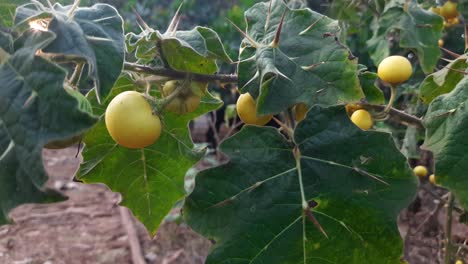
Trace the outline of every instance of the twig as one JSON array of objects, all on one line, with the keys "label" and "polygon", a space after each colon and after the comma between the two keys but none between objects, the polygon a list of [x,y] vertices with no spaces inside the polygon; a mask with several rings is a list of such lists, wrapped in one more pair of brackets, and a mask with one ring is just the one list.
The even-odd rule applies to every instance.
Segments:
[{"label": "twig", "polygon": [[142,251],[139,239],[133,222],[130,216],[129,210],[125,207],[120,206],[122,207],[120,207],[119,206],[122,225],[123,225],[127,234],[129,242],[131,254],[133,264],[146,264],[146,262],[142,254]]},{"label": "twig", "polygon": [[449,198],[447,210],[446,227],[446,231],[445,256],[445,261],[444,259],[445,264],[450,264],[451,256],[452,245],[451,241],[452,225],[452,211],[454,203],[454,197],[453,193],[450,193]]},{"label": "twig", "polygon": [[[398,110],[392,107],[390,109],[388,114],[392,117],[399,119],[400,123],[402,123],[406,125],[411,125],[415,126],[419,128],[424,128],[423,124],[421,119],[417,117],[404,112],[405,111]],[[364,103],[362,104],[358,104],[365,109],[369,110],[382,111],[385,109],[385,106],[379,105],[375,105]]]},{"label": "twig", "polygon": [[75,87],[79,82],[84,68],[84,64],[85,63],[81,62],[77,64],[75,69],[69,81],[71,85]]},{"label": "twig", "polygon": [[152,67],[130,63],[124,63],[124,70],[130,71],[149,74],[162,76],[169,77],[176,79],[183,79],[188,75],[186,74],[191,74],[191,78],[196,81],[205,82],[219,81],[223,83],[237,83],[238,79],[237,75],[233,74],[200,74],[183,72],[170,69],[166,68],[160,68]]}]

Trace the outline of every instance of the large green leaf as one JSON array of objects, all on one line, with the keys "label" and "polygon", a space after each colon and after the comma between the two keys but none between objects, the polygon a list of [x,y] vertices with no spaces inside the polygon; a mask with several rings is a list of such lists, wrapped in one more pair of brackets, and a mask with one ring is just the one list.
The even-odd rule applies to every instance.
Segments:
[{"label": "large green leaf", "polygon": [[[390,134],[373,131],[364,132],[352,124],[342,106],[323,108],[314,105],[308,113],[307,118],[297,126],[294,136],[294,144],[287,140],[273,128],[248,126],[222,144],[221,149],[230,159],[228,163],[219,167],[203,171],[197,176],[194,192],[187,197],[183,211],[187,221],[194,230],[216,241],[214,248],[206,263],[266,263],[271,264],[324,263],[399,263],[403,245],[397,227],[396,219],[401,209],[408,205],[415,194],[416,180],[409,169],[405,158],[396,148]],[[305,212],[312,214],[329,237],[324,236]],[[309,205],[308,209],[304,210],[304,205]]]},{"label": "large green leaf", "polygon": [[[245,39],[241,45],[238,65],[239,85],[242,93],[248,92],[258,100],[257,110],[258,114],[278,113],[297,103],[333,105],[338,102],[359,101],[364,95],[359,85],[357,73],[357,59],[353,57],[348,49],[339,42],[335,36],[339,34],[338,22],[308,9],[293,10],[288,8],[283,0],[273,0],[268,3],[258,3],[244,13],[247,24],[247,34],[253,41]],[[283,13],[284,19],[278,45],[276,46],[271,44],[275,38]]]},{"label": "large green leaf", "polygon": [[35,51],[47,45],[56,37],[53,33],[27,31],[22,38],[25,46],[19,49],[4,63],[0,65],[0,207],[0,223],[6,222],[9,210],[23,203],[50,201],[58,197],[54,195],[43,193],[43,186],[47,179],[47,175],[43,167],[42,156],[42,148],[48,142],[72,137],[82,133],[93,125],[97,119],[87,113],[79,110],[77,100],[66,92],[63,86],[66,73],[63,69],[35,55]]},{"label": "large green leaf", "polygon": [[198,161],[200,153],[194,150],[188,127],[189,121],[203,114],[218,108],[223,103],[208,93],[202,100],[201,104],[195,112],[181,116],[167,112],[162,116],[163,130],[161,136],[155,144],[142,149],[127,149],[116,144],[107,132],[104,120],[105,109],[112,98],[123,91],[135,89],[133,82],[126,76],[120,78],[109,97],[102,106],[97,105],[94,109],[95,113],[101,115],[101,120],[87,135],[84,140],[86,146],[83,153],[84,157],[84,162],[81,168],[81,179],[88,183],[102,182],[109,186],[113,191],[120,192],[123,197],[122,205],[129,207],[137,218],[146,226],[150,233],[154,234],[162,220],[167,214],[175,203],[184,196],[184,176],[188,169]]},{"label": "large green leaf", "polygon": [[464,79],[456,85],[455,89],[449,93],[438,97],[430,104],[428,111],[424,119],[424,125],[427,127],[424,147],[432,151],[435,157],[435,172],[438,183],[449,188],[457,196],[464,208],[468,209],[468,177],[466,173],[468,170],[468,139],[467,135],[468,123],[468,78],[464,76]]},{"label": "large green leaf", "polygon": [[462,80],[464,76],[464,72],[468,67],[467,61],[468,57],[464,55],[451,62],[444,68],[426,77],[420,86],[420,97],[425,103],[429,103],[433,100],[438,96],[443,94],[448,93],[453,90],[460,80]]},{"label": "large green leaf", "polygon": [[443,19],[439,16],[422,8],[414,0],[408,1],[408,10],[404,11],[405,0],[391,0],[385,7],[383,14],[375,20],[376,25],[374,29],[374,35],[368,42],[371,57],[377,66],[384,58],[390,55],[390,44],[387,36],[395,30],[399,31],[399,40],[400,47],[406,48],[414,50],[420,62],[422,69],[425,73],[432,73],[440,56],[438,41],[442,36],[443,24]]},{"label": "large green leaf", "polygon": [[110,5],[104,4],[97,4],[91,7],[81,7],[74,9],[70,6],[62,6],[59,4],[54,5],[52,9],[39,6],[36,4],[28,4],[18,8],[15,20],[15,25],[20,25],[25,23],[38,16],[46,14],[50,16],[51,19],[48,26],[48,30],[53,32],[59,36],[42,51],[47,52],[81,57],[85,59],[89,66],[88,74],[94,80],[97,91],[98,98],[107,96],[122,70],[123,66],[125,51],[125,41],[123,31],[123,21],[116,9]]}]

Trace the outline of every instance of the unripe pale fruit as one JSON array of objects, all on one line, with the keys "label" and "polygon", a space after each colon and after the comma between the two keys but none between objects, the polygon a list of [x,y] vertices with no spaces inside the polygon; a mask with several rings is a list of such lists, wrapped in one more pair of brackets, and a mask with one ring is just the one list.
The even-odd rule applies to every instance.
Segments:
[{"label": "unripe pale fruit", "polygon": [[299,122],[305,119],[308,110],[308,106],[307,105],[303,103],[298,103],[300,104],[296,104],[294,108],[295,112],[295,119],[298,123]]},{"label": "unripe pale fruit", "polygon": [[[201,97],[200,96],[206,92],[207,84],[202,84],[198,85],[198,83],[188,88],[183,90],[174,98],[172,100],[166,107],[166,109],[177,114],[183,114],[190,113],[196,110],[199,105],[201,101]],[[179,81],[172,80],[165,83],[163,87],[163,96],[166,97],[173,93],[178,86],[183,84]],[[198,91],[199,95],[195,94],[194,89]]]},{"label": "unripe pale fruit", "polygon": [[429,180],[432,184],[436,184],[436,178],[434,174],[433,174],[429,176]]},{"label": "unripe pale fruit", "polygon": [[458,16],[457,5],[457,3],[451,1],[447,1],[440,9],[440,15],[441,15],[447,19],[454,18]]},{"label": "unripe pale fruit", "polygon": [[351,116],[351,121],[357,126],[363,130],[367,130],[371,128],[373,124],[372,116],[371,116],[369,112],[363,109],[358,109],[360,110],[356,110]]},{"label": "unripe pale fruit", "polygon": [[246,124],[250,124],[254,125],[263,126],[271,120],[273,115],[257,116],[256,111],[256,103],[253,98],[249,93],[245,93],[240,95],[237,101],[236,108],[239,118]]},{"label": "unripe pale fruit", "polygon": [[444,43],[444,40],[443,39],[439,39],[438,41],[438,45],[439,47],[443,47]]},{"label": "unripe pale fruit", "polygon": [[408,80],[411,76],[413,71],[412,66],[409,60],[402,56],[390,56],[386,58],[379,64],[378,69],[378,77],[382,80],[393,85],[402,83]]},{"label": "unripe pale fruit", "polygon": [[426,177],[428,173],[428,171],[426,167],[421,165],[419,165],[413,168],[413,170],[414,174],[419,177]]},{"label": "unripe pale fruit", "polygon": [[160,137],[161,131],[161,123],[159,117],[153,113],[150,105],[143,95],[135,91],[126,91],[113,98],[106,110],[105,117],[105,121],[107,129],[114,141],[125,147],[134,149],[143,148],[152,144]]}]

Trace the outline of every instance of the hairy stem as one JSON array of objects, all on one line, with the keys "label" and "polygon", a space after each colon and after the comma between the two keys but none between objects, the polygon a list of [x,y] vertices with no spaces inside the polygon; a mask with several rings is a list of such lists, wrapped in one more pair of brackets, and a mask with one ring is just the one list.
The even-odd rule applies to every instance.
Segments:
[{"label": "hairy stem", "polygon": [[160,68],[152,67],[130,63],[124,63],[124,70],[135,72],[161,76],[168,77],[175,79],[185,79],[188,74],[190,74],[192,79],[196,81],[203,82],[209,82],[218,81],[222,83],[237,83],[238,79],[237,75],[233,74],[200,74],[183,72],[170,69],[166,68]]}]

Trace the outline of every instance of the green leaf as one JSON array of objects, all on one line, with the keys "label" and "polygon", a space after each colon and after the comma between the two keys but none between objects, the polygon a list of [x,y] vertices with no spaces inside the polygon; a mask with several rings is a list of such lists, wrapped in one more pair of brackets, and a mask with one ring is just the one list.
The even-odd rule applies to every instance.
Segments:
[{"label": "green leaf", "polygon": [[447,94],[442,95],[433,100],[424,119],[424,124],[426,128],[426,139],[423,146],[434,153],[435,165],[435,173],[438,183],[450,189],[460,201],[464,208],[468,210],[468,179],[466,172],[468,169],[468,155],[467,151],[468,145],[468,138],[466,134],[468,126],[468,78],[464,77],[462,81],[457,84],[454,90]]},{"label": "green leaf", "polygon": [[43,186],[47,179],[47,175],[43,167],[42,156],[42,148],[48,142],[68,138],[84,132],[94,124],[96,119],[85,112],[79,110],[77,100],[66,92],[63,86],[66,74],[64,70],[56,65],[40,57],[35,56],[35,52],[54,40],[55,34],[47,32],[30,32],[23,34],[24,43],[36,43],[36,45],[29,45],[19,49],[4,63],[0,67],[0,139],[0,189],[0,223],[4,223],[8,220],[7,215],[9,210],[23,203],[42,202],[57,200],[58,195],[44,192]]},{"label": "green leaf", "polygon": [[[211,74],[219,70],[215,60],[222,60],[230,63],[232,62],[227,54],[217,33],[209,28],[199,26],[189,31],[179,31],[162,34],[158,31],[152,29],[148,29],[138,35],[131,33],[127,34],[126,41],[130,53],[135,51],[135,57],[142,63],[149,63],[158,57],[168,63],[171,68],[178,71],[189,72],[204,74]],[[160,44],[163,57],[162,59],[158,46]]]},{"label": "green leaf", "polygon": [[[249,92],[257,101],[257,112],[261,115],[280,112],[297,103],[332,105],[340,102],[359,101],[364,95],[360,87],[357,72],[357,61],[346,47],[339,42],[335,36],[339,34],[338,22],[308,9],[290,10],[282,0],[272,0],[270,10],[270,3],[258,3],[244,13],[247,23],[247,34],[253,41],[245,39],[241,45],[238,65],[239,85],[242,93]],[[275,38],[283,14],[284,12],[284,20],[277,47],[271,44]]]},{"label": "green leaf", "polygon": [[366,99],[369,103],[374,104],[384,104],[385,102],[385,98],[382,91],[379,87],[376,86],[376,82],[378,78],[377,74],[372,72],[364,72],[359,75],[359,77],[360,83]]},{"label": "green leaf", "polygon": [[223,60],[228,62],[232,62],[225,51],[221,41],[216,32],[209,28],[199,26],[189,31],[178,31],[173,35],[165,36],[161,41],[162,48],[165,58],[171,67],[175,70],[198,73],[213,73],[217,71],[216,59]]},{"label": "green leaf", "polygon": [[26,3],[30,1],[28,0],[2,0],[0,4],[0,26],[11,27],[13,24],[13,20],[15,12],[16,7]]},{"label": "green leaf", "polygon": [[468,57],[465,55],[463,55],[451,62],[444,68],[426,77],[419,87],[420,91],[420,96],[424,103],[428,104],[434,100],[437,96],[448,93],[453,90],[458,83],[462,80],[464,76],[464,72],[468,67],[467,61]]},{"label": "green leaf", "polygon": [[440,51],[438,45],[438,41],[442,36],[443,24],[443,20],[440,16],[422,8],[414,1],[407,1],[408,5],[408,10],[404,11],[405,0],[392,0],[386,5],[383,13],[380,17],[376,18],[373,37],[368,42],[371,57],[377,66],[382,60],[390,55],[390,44],[388,38],[388,34],[393,34],[396,29],[399,33],[400,47],[414,50],[417,55],[423,71],[426,73],[432,73],[440,56]]},{"label": "green leaf", "polygon": [[[373,131],[364,132],[351,123],[343,106],[324,108],[315,105],[295,130],[293,143],[287,140],[274,128],[247,126],[221,145],[221,150],[231,159],[224,165],[203,171],[197,177],[194,191],[186,200],[183,213],[190,226],[196,231],[217,241],[206,263],[267,263],[271,264],[302,263],[399,263],[403,245],[397,227],[396,219],[399,213],[414,197],[416,189],[416,179],[412,174],[403,155],[397,150],[390,134]],[[305,211],[313,215],[328,236],[327,239],[310,220]],[[304,210],[304,203],[310,207]]]},{"label": "green leaf", "polygon": [[90,7],[77,8],[73,11],[71,6],[62,6],[59,4],[54,4],[53,9],[45,8],[32,4],[26,5],[18,9],[15,23],[18,25],[30,20],[31,16],[36,17],[41,14],[49,14],[52,16],[47,29],[57,34],[57,38],[49,45],[42,50],[47,53],[54,53],[80,57],[85,59],[89,66],[88,74],[94,81],[97,92],[98,98],[103,98],[107,96],[122,70],[123,66],[125,51],[125,41],[123,31],[123,21],[116,9],[110,5],[104,4],[97,4]]},{"label": "green leaf", "polygon": [[180,116],[166,111],[162,116],[163,128],[161,136],[156,143],[143,149],[127,149],[116,144],[107,132],[104,120],[104,115],[106,107],[117,94],[127,90],[136,90],[133,82],[128,76],[122,76],[103,105],[95,104],[94,113],[99,114],[101,118],[100,122],[87,134],[84,140],[86,146],[83,152],[84,162],[81,168],[81,179],[87,183],[104,183],[114,191],[122,193],[123,199],[122,204],[131,209],[133,213],[147,228],[151,235],[155,233],[160,223],[177,201],[184,197],[184,176],[188,169],[198,161],[200,153],[193,149],[193,145],[188,128],[189,121],[203,114],[218,108],[223,103],[207,93],[202,102],[195,112]]}]

